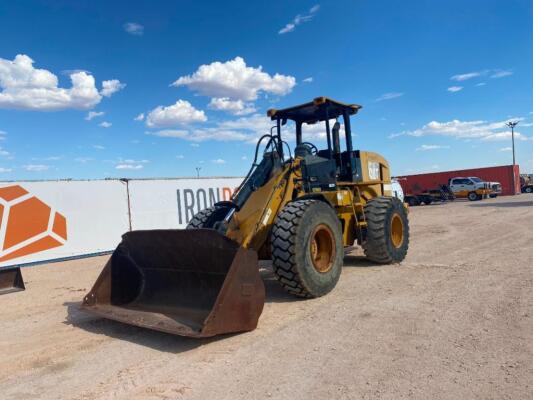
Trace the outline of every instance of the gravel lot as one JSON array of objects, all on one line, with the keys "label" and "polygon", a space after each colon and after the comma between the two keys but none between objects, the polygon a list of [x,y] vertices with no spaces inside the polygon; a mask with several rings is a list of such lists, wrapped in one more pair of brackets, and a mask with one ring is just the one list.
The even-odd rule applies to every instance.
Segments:
[{"label": "gravel lot", "polygon": [[411,247],[406,261],[401,266],[379,266],[366,262],[357,248],[346,256],[344,270],[337,288],[329,296],[312,300],[295,300],[282,291],[268,270],[263,273],[267,288],[267,301],[257,331],[206,340],[193,340],[133,327],[83,314],[77,308],[82,297],[91,286],[105,263],[106,256],[22,269],[28,290],[0,297],[0,383],[2,399],[400,399],[533,399],[533,194],[515,197],[416,207],[411,210]]}]

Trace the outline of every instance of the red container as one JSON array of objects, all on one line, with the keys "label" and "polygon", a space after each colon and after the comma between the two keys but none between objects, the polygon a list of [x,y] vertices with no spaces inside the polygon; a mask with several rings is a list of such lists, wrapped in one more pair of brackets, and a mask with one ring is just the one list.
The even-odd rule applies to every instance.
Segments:
[{"label": "red container", "polygon": [[[448,184],[448,180],[455,177],[478,177],[483,180],[489,182],[500,182],[502,186],[502,191],[501,195],[512,195],[520,192],[519,165],[508,165],[506,166],[501,166],[471,169],[439,172],[401,176],[396,177],[399,181],[405,194],[419,194],[428,190],[435,189],[444,184]],[[514,174],[514,192],[513,189],[513,172]]]}]

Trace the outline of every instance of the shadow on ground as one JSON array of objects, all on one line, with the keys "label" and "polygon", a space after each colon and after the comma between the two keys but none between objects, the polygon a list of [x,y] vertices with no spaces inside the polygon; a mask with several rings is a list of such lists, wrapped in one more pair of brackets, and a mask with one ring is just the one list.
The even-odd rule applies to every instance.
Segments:
[{"label": "shadow on ground", "polygon": [[182,353],[210,343],[234,335],[224,335],[211,338],[205,338],[197,339],[175,335],[130,325],[107,319],[91,315],[80,310],[81,302],[67,302],[63,304],[67,307],[67,317],[64,323],[87,331],[92,333],[104,335],[136,344],[149,347],[159,351],[174,353]]},{"label": "shadow on ground", "polygon": [[517,202],[510,202],[488,203],[481,203],[469,205],[472,207],[497,207],[506,208],[525,207],[529,207],[533,206],[533,201],[521,201]]},{"label": "shadow on ground", "polygon": [[[173,353],[179,353],[188,351],[203,345],[235,335],[235,334],[224,335],[208,338],[197,339],[179,336],[130,325],[107,319],[94,316],[80,310],[81,301],[79,302],[67,302],[63,305],[67,307],[67,318],[64,323],[96,334],[100,334],[141,345],[150,347],[156,350]],[[287,293],[278,282],[272,270],[270,262],[261,262],[260,269],[260,274],[265,286],[266,296],[266,303],[276,303],[305,301]],[[346,255],[344,259],[344,267],[359,267],[366,268],[380,266],[370,262],[363,256]]]}]

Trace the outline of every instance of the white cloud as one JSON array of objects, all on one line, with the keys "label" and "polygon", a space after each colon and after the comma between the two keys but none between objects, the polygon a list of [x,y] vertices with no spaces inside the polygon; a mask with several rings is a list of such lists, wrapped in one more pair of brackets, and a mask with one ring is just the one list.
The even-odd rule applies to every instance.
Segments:
[{"label": "white cloud", "polygon": [[191,90],[203,95],[215,98],[228,98],[234,100],[252,101],[257,99],[258,95],[261,91],[278,95],[284,95],[290,92],[296,84],[295,77],[276,74],[272,76],[262,70],[261,65],[257,68],[247,66],[243,58],[237,57],[234,59],[223,63],[218,61],[210,64],[200,66],[197,71],[191,75],[179,77],[172,85],[175,86],[186,86]]},{"label": "white cloud", "polygon": [[93,159],[89,157],[78,157],[73,160],[80,163],[87,163],[88,161],[92,161]]},{"label": "white cloud", "polygon": [[184,155],[178,155],[177,154],[176,159],[184,159],[185,158]]},{"label": "white cloud", "polygon": [[210,108],[215,110],[224,111],[228,112],[234,115],[245,115],[257,112],[253,104],[243,102],[242,100],[231,100],[227,97],[223,98],[212,98],[208,106]]},{"label": "white cloud", "polygon": [[0,140],[5,140],[7,135],[7,132],[5,131],[0,130]]},{"label": "white cloud", "polygon": [[447,90],[448,91],[453,93],[461,91],[464,88],[461,86],[450,86],[452,87],[448,87]]},{"label": "white cloud", "polygon": [[197,148],[201,146],[197,143],[191,143],[190,146],[193,147]]},{"label": "white cloud", "polygon": [[389,139],[393,139],[397,137],[403,136],[407,134],[406,131],[401,131],[403,132],[393,133],[389,135],[388,136]]},{"label": "white cloud", "polygon": [[168,129],[150,132],[145,132],[148,134],[160,137],[177,138],[195,142],[214,141],[245,141],[250,139],[250,136],[243,132],[228,130],[222,130],[218,128],[203,128],[205,129],[183,130],[178,130]]},{"label": "white cloud", "polygon": [[[410,131],[405,131],[391,135],[388,138],[406,135],[415,137],[436,136],[443,136],[461,139],[478,139],[488,141],[506,140],[511,138],[511,133],[505,124],[510,120],[494,122],[489,122],[480,120],[474,121],[467,121],[454,120],[445,122],[432,121],[418,129]],[[515,131],[515,138],[519,140],[532,140],[531,138]]]},{"label": "white cloud", "polygon": [[310,77],[303,79],[302,83],[303,82],[306,83],[312,83],[314,79],[312,78],[314,77]]},{"label": "white cloud", "polygon": [[246,156],[242,156],[241,159],[242,160],[244,161],[248,159],[248,157]]},{"label": "white cloud", "polygon": [[104,146],[97,144],[91,146],[94,147],[92,148],[99,150],[104,150],[105,148]]},{"label": "white cloud", "polygon": [[34,172],[38,172],[45,171],[49,169],[49,167],[48,165],[36,164],[27,164],[29,165],[24,165],[23,168],[27,171]]},{"label": "white cloud", "polygon": [[[146,134],[162,137],[182,139],[196,143],[192,144],[195,148],[197,142],[218,141],[222,142],[233,141],[255,144],[260,136],[269,133],[274,123],[268,118],[260,114],[253,114],[253,115],[230,120],[221,121],[212,126],[192,129],[166,129],[155,131],[147,131]],[[304,124],[303,129],[304,138],[309,141],[316,140],[325,140],[326,136],[325,122],[310,125]],[[295,138],[293,125],[290,123],[283,128],[283,134],[286,141],[292,142]],[[330,120],[330,126],[333,126],[334,120]],[[341,125],[341,135],[343,135],[343,125]]]},{"label": "white cloud", "polygon": [[183,125],[195,122],[205,122],[207,119],[203,110],[198,110],[191,105],[188,101],[182,100],[177,100],[175,104],[166,107],[162,106],[158,106],[147,115],[146,120],[146,125],[153,128],[170,127],[178,125]]},{"label": "white cloud", "polygon": [[[484,70],[454,75],[449,79],[451,80],[461,82],[474,78],[485,77],[488,75],[492,78],[501,78],[512,75],[514,73],[510,70],[492,69],[493,70],[488,69]],[[475,86],[483,86],[485,83],[479,83]]]},{"label": "white cloud", "polygon": [[382,95],[375,100],[377,102],[385,100],[389,100],[400,97],[404,95],[404,93],[398,92],[390,92]]},{"label": "white cloud", "polygon": [[89,121],[97,117],[103,116],[106,113],[104,112],[89,111],[86,117],[85,116],[85,120]]},{"label": "white cloud", "polygon": [[487,85],[486,84],[486,82],[479,82],[481,83],[477,83],[475,86],[479,87]]},{"label": "white cloud", "polygon": [[499,151],[505,152],[509,152],[512,151],[512,147],[502,147],[504,148],[500,148]]},{"label": "white cloud", "polygon": [[134,119],[136,121],[143,121],[145,117],[145,114],[143,113],[141,113],[137,115]]},{"label": "white cloud", "polygon": [[212,163],[217,164],[224,164],[227,162],[223,159],[218,158],[220,159],[215,159],[211,161]]},{"label": "white cloud", "polygon": [[[325,122],[319,122],[311,125],[305,123],[302,127],[302,134],[305,141],[321,141],[326,140],[326,129]],[[344,129],[344,125],[340,123],[340,128],[339,133],[341,138],[341,142],[345,134]],[[290,141],[296,140],[294,133],[290,132],[288,136],[285,140]],[[330,129],[332,129],[335,122],[335,120],[330,120]]]},{"label": "white cloud", "polygon": [[[21,109],[43,111],[51,111],[69,109],[89,109],[101,102],[103,96],[108,96],[112,94],[111,87],[117,87],[123,85],[118,80],[104,81],[104,88],[101,94],[95,86],[95,79],[89,72],[79,70],[69,73],[72,86],[68,88],[60,88],[58,77],[46,69],[37,69],[33,67],[34,61],[27,55],[19,54],[13,60],[9,60],[0,58],[0,108]],[[111,84],[108,82],[118,82]]]},{"label": "white cloud", "polygon": [[12,170],[13,169],[9,168],[0,167],[0,173],[5,173],[12,172]]},{"label": "white cloud", "polygon": [[10,155],[10,153],[6,150],[1,147],[0,148],[0,156],[9,157]]},{"label": "white cloud", "polygon": [[[499,132],[483,137],[482,140],[487,141],[497,141],[510,140],[512,139],[512,135],[511,131],[502,131],[504,132]],[[533,140],[533,137],[530,137],[526,136],[519,132],[515,131],[514,134],[516,140],[525,141],[529,140]]]},{"label": "white cloud", "polygon": [[47,70],[34,68],[32,59],[26,55],[18,54],[13,61],[0,58],[0,104],[0,108],[8,108],[44,111],[67,109],[85,109],[93,107],[100,102],[102,97],[95,86],[95,80],[93,76],[85,72],[76,72],[69,75],[72,83],[72,88],[58,88],[58,77]]},{"label": "white cloud", "polygon": [[99,126],[104,128],[108,128],[112,126],[112,123],[111,123],[107,121],[104,121],[100,123]]},{"label": "white cloud", "polygon": [[144,26],[138,23],[134,22],[128,22],[123,25],[125,31],[130,34],[138,36],[142,36],[144,33]]},{"label": "white cloud", "polygon": [[451,146],[443,145],[428,145],[424,144],[422,145],[415,150],[418,151],[427,151],[441,149],[449,149],[450,147]]},{"label": "white cloud", "polygon": [[[189,130],[185,129],[167,129],[145,133],[155,136],[164,137],[178,138],[194,142],[217,141],[228,141],[255,142],[259,136],[269,132],[272,122],[265,116],[258,114],[231,120],[222,121],[211,127],[197,128]],[[192,146],[196,147],[193,142]]]},{"label": "white cloud", "polygon": [[62,156],[49,156],[44,158],[41,160],[48,161],[57,161],[62,159],[64,157]]},{"label": "white cloud", "polygon": [[114,80],[106,80],[102,82],[102,88],[101,92],[100,92],[102,96],[109,97],[113,94],[121,90],[126,87],[126,84],[122,83],[118,80],[116,79],[112,79]]},{"label": "white cloud", "polygon": [[297,26],[303,23],[311,21],[316,13],[317,13],[320,7],[317,3],[310,9],[308,13],[304,14],[298,14],[291,22],[286,24],[283,28],[278,31],[278,34],[283,34],[288,33],[294,31]]},{"label": "white cloud", "polygon": [[511,75],[514,73],[510,70],[495,70],[493,74],[489,77],[496,79],[506,77]]},{"label": "white cloud", "polygon": [[464,81],[481,76],[486,74],[486,71],[476,71],[478,72],[473,72],[461,74],[458,74],[451,77],[450,80],[452,80],[460,82]]},{"label": "white cloud", "polygon": [[116,163],[116,164],[115,168],[119,170],[139,170],[143,168],[145,164],[149,163],[149,160],[143,159],[144,160],[124,159],[119,159]]},{"label": "white cloud", "polygon": [[143,168],[143,165],[139,164],[119,164],[114,168],[121,170],[138,170]]}]

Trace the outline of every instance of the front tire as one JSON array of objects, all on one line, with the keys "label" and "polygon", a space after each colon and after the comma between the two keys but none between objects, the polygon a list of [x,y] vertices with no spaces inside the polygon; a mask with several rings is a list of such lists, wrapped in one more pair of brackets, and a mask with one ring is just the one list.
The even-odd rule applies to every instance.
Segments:
[{"label": "front tire", "polygon": [[200,211],[196,214],[193,217],[189,222],[186,227],[186,229],[198,229],[205,228],[207,227],[207,223],[212,214],[214,213],[216,208],[213,206],[211,207],[210,207]]},{"label": "front tire", "polygon": [[409,242],[409,223],[405,208],[402,203],[395,198],[389,197],[378,197],[370,200],[365,206],[364,209],[367,225],[367,230],[366,239],[363,243],[363,248],[368,259],[375,262],[383,264],[399,263],[404,260],[408,250]]},{"label": "front tire", "polygon": [[271,236],[271,248],[274,273],[285,290],[294,295],[305,298],[313,298],[322,296],[330,292],[336,285],[341,274],[344,252],[340,221],[332,207],[320,200],[297,200],[287,204],[278,215],[273,226]]},{"label": "front tire", "polygon": [[475,201],[479,200],[478,195],[476,192],[469,192],[467,197],[469,201]]}]

